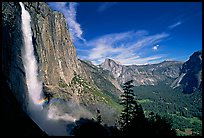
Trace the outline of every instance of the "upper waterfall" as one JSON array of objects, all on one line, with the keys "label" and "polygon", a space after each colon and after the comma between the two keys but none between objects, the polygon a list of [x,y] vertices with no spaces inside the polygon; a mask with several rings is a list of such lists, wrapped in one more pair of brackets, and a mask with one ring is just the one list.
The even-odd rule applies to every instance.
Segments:
[{"label": "upper waterfall", "polygon": [[[49,106],[49,108],[43,108],[43,104],[45,101],[43,94],[43,89],[42,83],[38,78],[38,65],[36,59],[35,60],[34,49],[32,39],[32,33],[31,26],[30,21],[31,23],[31,18],[29,13],[25,8],[22,2],[20,2],[20,4],[22,11],[21,17],[22,19],[22,28],[24,43],[23,51],[22,55],[23,63],[25,70],[26,78],[26,82],[28,90],[29,96],[29,105],[28,107],[29,113],[31,117],[41,129],[45,131],[50,135],[60,135],[64,136],[68,135],[67,128],[67,123],[74,122],[76,119],[70,115],[69,114],[59,115],[58,112],[59,109],[55,107]],[[57,120],[66,120],[62,122]]]},{"label": "upper waterfall", "polygon": [[32,42],[32,35],[31,26],[30,24],[31,20],[29,12],[25,10],[25,8],[22,2],[20,2],[20,4],[22,11],[22,27],[24,42],[24,47],[23,62],[25,70],[26,75],[26,79],[29,95],[30,101],[31,99],[33,103],[36,104],[40,105],[42,109],[42,103],[44,102],[40,102],[42,98],[42,83],[38,78],[38,67],[37,62],[35,58],[33,45]]}]

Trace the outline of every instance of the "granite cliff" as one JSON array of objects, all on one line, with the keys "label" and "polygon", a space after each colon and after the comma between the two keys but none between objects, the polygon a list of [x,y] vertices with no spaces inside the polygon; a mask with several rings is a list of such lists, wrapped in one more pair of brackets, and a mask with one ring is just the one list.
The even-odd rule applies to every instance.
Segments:
[{"label": "granite cliff", "polygon": [[118,63],[111,59],[106,59],[103,63],[99,65],[102,68],[111,72],[117,81],[121,84],[122,84],[131,79],[133,79],[134,83],[136,86],[145,85],[156,85],[161,82],[166,82],[164,83],[169,84],[173,82],[175,78],[177,78],[178,77],[183,63],[182,62],[174,61],[165,61],[157,64],[141,65],[131,65],[125,66],[127,65],[122,65]]},{"label": "granite cliff", "polygon": [[[43,92],[45,96],[50,95],[49,100],[44,106],[56,106],[60,109],[56,113],[59,117],[68,112],[70,113],[77,106],[79,110],[74,113],[76,120],[80,117],[87,116],[95,118],[97,113],[96,110],[99,109],[104,113],[104,123],[114,123],[115,116],[120,112],[120,108],[117,102],[111,98],[112,94],[111,93],[116,89],[114,85],[111,92],[105,90],[96,85],[89,72],[83,65],[81,61],[77,59],[75,47],[73,46],[65,19],[64,15],[56,11],[51,10],[45,2],[23,2],[25,8],[29,13],[31,17],[31,22],[32,38],[35,58],[37,59],[38,69],[38,78],[43,82]],[[2,72],[5,76],[3,80],[6,86],[12,94],[17,100],[19,105],[25,113],[28,113],[28,98],[29,96],[26,81],[25,71],[22,60],[23,48],[23,39],[21,27],[22,24],[21,19],[21,8],[19,2],[2,2],[2,37],[3,41],[2,46]],[[105,113],[109,111],[109,115]],[[114,95],[118,97],[120,95]]]}]

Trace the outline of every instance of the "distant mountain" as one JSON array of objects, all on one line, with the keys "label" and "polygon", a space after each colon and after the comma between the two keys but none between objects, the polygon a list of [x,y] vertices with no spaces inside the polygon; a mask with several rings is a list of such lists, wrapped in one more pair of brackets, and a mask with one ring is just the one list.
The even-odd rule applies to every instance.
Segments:
[{"label": "distant mountain", "polygon": [[124,73],[125,69],[125,67],[124,66],[119,64],[115,61],[111,59],[105,59],[105,61],[100,65],[98,66],[100,67],[111,72],[116,79],[122,74]]},{"label": "distant mountain", "polygon": [[113,95],[113,96],[118,98],[121,93],[122,90],[119,83],[116,81],[112,73],[106,70],[102,70],[104,69],[98,67],[94,65],[89,61],[86,61],[80,60],[82,64],[85,69],[87,74],[89,74],[89,75],[91,78],[94,84],[100,89],[109,95]]},{"label": "distant mountain", "polygon": [[173,88],[175,88],[179,86],[182,87],[184,93],[191,93],[196,90],[196,89],[201,90],[202,86],[202,50],[195,52],[190,56],[189,60],[185,62],[182,66],[182,68],[179,76],[174,82],[172,85]]},{"label": "distant mountain", "polygon": [[[185,62],[171,61],[164,61],[160,63],[156,64],[142,65],[130,65],[128,66],[122,65],[112,59],[106,59],[103,63],[98,66],[106,71],[111,73],[118,82],[121,85],[128,80],[133,79],[135,84],[134,91],[137,98],[137,102],[142,105],[142,106],[147,116],[151,111],[158,114],[171,117],[173,121],[173,127],[177,130],[185,130],[190,128],[192,129],[192,133],[200,135],[202,130],[202,120],[201,122],[202,114],[202,75],[202,51],[197,51],[190,56],[189,60]],[[192,121],[193,119],[198,121]]]},{"label": "distant mountain", "polygon": [[118,82],[122,84],[127,81],[133,79],[135,85],[137,86],[144,85],[144,86],[151,85],[156,85],[162,82],[172,87],[173,88],[177,88],[177,87],[181,88],[184,93],[191,93],[195,90],[197,89],[201,90],[202,86],[202,75],[201,77],[202,71],[202,51],[198,51],[194,53],[193,53],[189,60],[183,63],[184,62],[176,61],[164,61],[160,63],[156,64],[140,65],[122,65],[118,62],[117,62],[112,59],[107,59],[102,63],[98,66],[104,69],[110,71]]},{"label": "distant mountain", "polygon": [[166,84],[171,84],[179,75],[183,62],[175,61],[165,61],[158,64],[140,65],[141,66],[135,65],[131,65],[127,66],[119,64],[113,60],[111,59],[106,59],[103,63],[99,65],[102,68],[106,70],[109,70],[118,81],[121,84],[131,79],[133,79],[134,83],[136,86],[143,85],[155,85],[162,81],[163,82],[164,80]]}]

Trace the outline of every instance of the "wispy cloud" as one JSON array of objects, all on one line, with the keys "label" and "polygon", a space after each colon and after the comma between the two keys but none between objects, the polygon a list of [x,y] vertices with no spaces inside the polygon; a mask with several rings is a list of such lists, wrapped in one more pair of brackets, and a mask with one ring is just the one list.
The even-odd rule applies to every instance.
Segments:
[{"label": "wispy cloud", "polygon": [[144,47],[152,46],[152,45],[161,41],[169,35],[165,33],[150,35],[149,36],[147,31],[140,31],[134,32],[136,31],[129,31],[127,32],[110,34],[102,36],[98,38],[91,40],[87,42],[87,46],[88,46],[92,47],[88,54],[87,53],[86,59],[90,60],[95,64],[99,64],[105,60],[107,58],[111,58],[116,60],[123,64],[127,65],[132,64],[144,64],[153,63],[157,61],[162,59],[164,55],[153,55],[145,56],[139,51],[142,51]]},{"label": "wispy cloud", "polygon": [[76,11],[78,3],[74,2],[48,2],[48,5],[54,10],[56,10],[64,14],[65,18],[66,18],[66,22],[68,23],[69,30],[72,40],[75,41],[79,39],[83,41],[85,41],[85,40],[82,36],[83,32],[81,27],[79,23],[78,23],[76,19],[77,13],[77,11]]},{"label": "wispy cloud", "polygon": [[176,22],[176,23],[169,26],[167,27],[170,29],[172,29],[182,24],[181,21],[180,21]]},{"label": "wispy cloud", "polygon": [[98,11],[99,12],[103,12],[109,8],[117,4],[119,2],[105,2],[99,6]]}]

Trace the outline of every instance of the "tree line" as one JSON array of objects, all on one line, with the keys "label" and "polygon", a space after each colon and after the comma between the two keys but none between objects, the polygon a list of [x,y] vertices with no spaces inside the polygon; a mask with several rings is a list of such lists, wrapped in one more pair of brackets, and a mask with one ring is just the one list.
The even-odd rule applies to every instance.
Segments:
[{"label": "tree line", "polygon": [[144,113],[142,106],[136,102],[136,98],[133,89],[134,86],[132,85],[133,81],[131,80],[123,84],[123,88],[124,92],[121,96],[121,100],[120,103],[123,107],[120,117],[120,119],[116,122],[114,126],[112,126],[102,125],[102,117],[100,113],[100,110],[97,110],[97,118],[96,120],[92,119],[88,119],[82,118],[77,121],[76,120],[76,125],[71,132],[71,135],[78,136],[176,136],[176,131],[172,127],[172,121],[166,117],[162,117],[157,114],[150,112],[148,116],[145,116]]}]

